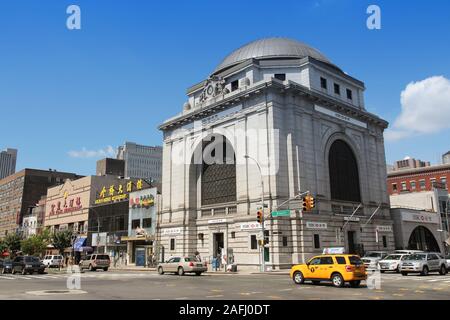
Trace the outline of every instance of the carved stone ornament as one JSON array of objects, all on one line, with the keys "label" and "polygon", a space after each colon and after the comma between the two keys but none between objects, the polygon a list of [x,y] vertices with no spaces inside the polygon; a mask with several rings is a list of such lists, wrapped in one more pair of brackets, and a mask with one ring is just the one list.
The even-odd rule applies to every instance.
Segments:
[{"label": "carved stone ornament", "polygon": [[205,86],[200,96],[200,102],[203,102],[214,97],[219,95],[228,93],[228,91],[225,87],[225,80],[219,77],[215,76],[211,76],[211,77],[207,79]]}]

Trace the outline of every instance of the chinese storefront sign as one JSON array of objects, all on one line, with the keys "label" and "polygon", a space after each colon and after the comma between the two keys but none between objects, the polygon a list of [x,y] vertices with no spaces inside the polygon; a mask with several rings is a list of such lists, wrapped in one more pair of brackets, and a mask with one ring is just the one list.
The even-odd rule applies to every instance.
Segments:
[{"label": "chinese storefront sign", "polygon": [[103,187],[99,193],[98,197],[95,202],[95,204],[103,204],[107,203],[123,201],[128,199],[128,194],[134,191],[142,190],[143,186],[143,181],[144,180],[140,179],[136,182],[130,181],[123,184],[107,186],[103,186]]},{"label": "chinese storefront sign", "polygon": [[51,207],[50,212],[50,216],[69,213],[75,212],[81,210],[82,210],[81,197],[76,197],[70,198],[68,193],[67,190],[64,194],[64,198],[63,202],[59,200],[56,204],[52,204]]}]

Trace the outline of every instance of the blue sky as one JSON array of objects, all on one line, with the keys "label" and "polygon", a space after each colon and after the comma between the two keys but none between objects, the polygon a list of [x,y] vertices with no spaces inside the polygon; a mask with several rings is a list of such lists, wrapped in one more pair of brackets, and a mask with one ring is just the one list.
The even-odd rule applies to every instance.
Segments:
[{"label": "blue sky", "polygon": [[[406,114],[394,130],[405,133],[401,139],[386,139],[386,154],[388,162],[410,156],[436,163],[442,153],[450,149],[449,121],[426,131],[412,128],[420,117],[433,124],[434,118],[425,116],[415,109],[428,107],[427,102],[414,105],[415,101],[428,101],[429,95],[448,97],[448,86],[446,80],[450,78],[450,2],[446,0],[424,1],[304,0],[282,1],[255,0],[249,1],[176,1],[101,0],[0,1],[0,148],[14,147],[19,149],[18,170],[26,167],[47,169],[51,168],[85,174],[95,174],[95,162],[109,146],[115,147],[128,140],[151,145],[161,144],[162,136],[156,127],[163,121],[181,111],[187,88],[205,78],[226,55],[247,42],[269,36],[283,36],[300,40],[318,49],[347,73],[366,83],[366,108],[394,125],[402,110],[400,95],[410,82],[420,82],[406,94],[405,107],[417,117]],[[66,8],[71,4],[80,5],[82,12],[82,29],[71,31],[66,28]],[[382,30],[367,30],[366,25],[366,9],[371,4],[380,5]],[[442,120],[449,119],[447,99],[430,102],[430,112]],[[436,81],[421,82],[434,76],[443,76]]]}]

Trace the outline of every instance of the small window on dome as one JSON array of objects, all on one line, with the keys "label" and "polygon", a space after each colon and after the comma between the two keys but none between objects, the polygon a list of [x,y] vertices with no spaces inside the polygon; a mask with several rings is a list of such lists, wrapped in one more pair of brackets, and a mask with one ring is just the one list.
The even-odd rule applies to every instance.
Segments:
[{"label": "small window on dome", "polygon": [[327,89],[327,80],[324,78],[322,77],[320,78],[321,86],[323,89]]},{"label": "small window on dome", "polygon": [[276,74],[275,73],[274,78],[279,80],[281,81],[285,81],[286,79],[286,74]]},{"label": "small window on dome", "polygon": [[232,82],[231,83],[231,91],[234,91],[238,89],[239,87],[239,82],[240,81],[236,80]]}]

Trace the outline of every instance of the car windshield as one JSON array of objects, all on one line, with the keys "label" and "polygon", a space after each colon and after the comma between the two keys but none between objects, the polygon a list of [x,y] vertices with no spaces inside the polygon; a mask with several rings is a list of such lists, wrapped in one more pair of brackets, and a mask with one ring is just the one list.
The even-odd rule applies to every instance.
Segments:
[{"label": "car windshield", "polygon": [[393,255],[389,255],[384,258],[384,260],[400,260],[401,256],[402,255],[398,255],[394,254]]},{"label": "car windshield", "polygon": [[188,262],[195,261],[195,259],[191,257],[184,257],[185,262]]},{"label": "car windshield", "polygon": [[424,254],[411,254],[413,255],[409,255],[405,260],[426,260],[426,255]]},{"label": "car windshield", "polygon": [[405,255],[403,256],[402,256],[401,260],[404,261],[402,260],[407,260],[410,255]]}]

